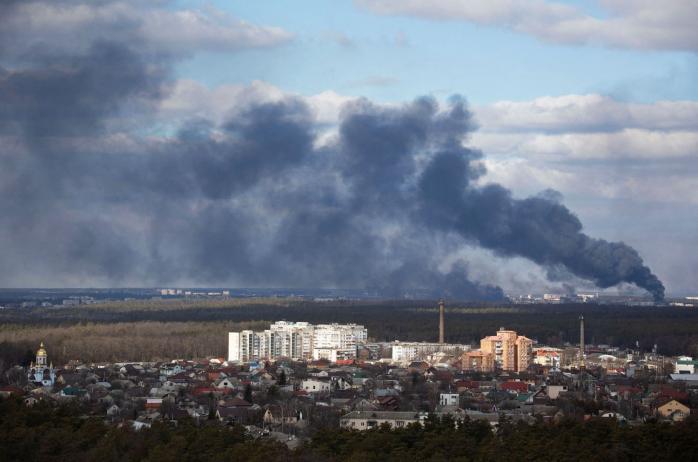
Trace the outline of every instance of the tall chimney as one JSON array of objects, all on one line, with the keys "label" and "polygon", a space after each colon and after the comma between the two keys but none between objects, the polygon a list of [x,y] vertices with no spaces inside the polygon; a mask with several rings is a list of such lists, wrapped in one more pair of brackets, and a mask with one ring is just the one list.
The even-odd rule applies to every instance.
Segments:
[{"label": "tall chimney", "polygon": [[580,322],[580,343],[579,360],[580,368],[585,367],[585,350],[584,327],[584,319],[582,314],[579,318]]},{"label": "tall chimney", "polygon": [[440,299],[439,304],[439,342],[440,344],[444,344],[445,325],[444,324],[444,301]]}]

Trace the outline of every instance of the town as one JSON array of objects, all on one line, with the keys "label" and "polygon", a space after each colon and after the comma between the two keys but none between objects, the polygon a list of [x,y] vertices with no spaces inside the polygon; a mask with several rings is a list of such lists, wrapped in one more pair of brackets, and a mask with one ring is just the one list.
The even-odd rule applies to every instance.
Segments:
[{"label": "town", "polygon": [[342,428],[362,431],[385,426],[400,428],[426,421],[430,416],[486,422],[495,430],[504,418],[516,422],[556,422],[569,418],[582,421],[598,417],[612,419],[627,426],[648,422],[679,422],[690,416],[698,404],[698,362],[687,356],[665,357],[656,353],[585,343],[584,317],[579,317],[579,342],[574,345],[541,345],[517,331],[503,327],[480,340],[478,345],[444,343],[448,312],[443,301],[439,303],[438,331],[433,342],[374,342],[366,328],[357,324],[318,324],[278,321],[262,331],[246,330],[228,333],[228,358],[182,359],[165,362],[130,362],[86,364],[75,360],[59,367],[50,361],[50,345],[39,345],[33,362],[27,367],[16,366],[6,371],[0,397],[20,397],[29,408],[40,402],[78,402],[86,415],[99,416],[108,424],[139,429],[161,422],[191,419],[199,425],[244,426],[250,437],[276,439],[293,448],[322,428]]}]

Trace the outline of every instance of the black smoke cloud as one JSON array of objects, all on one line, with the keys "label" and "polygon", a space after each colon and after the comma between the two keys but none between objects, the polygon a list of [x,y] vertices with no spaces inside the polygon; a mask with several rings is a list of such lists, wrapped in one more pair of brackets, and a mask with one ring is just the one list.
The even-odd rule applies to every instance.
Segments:
[{"label": "black smoke cloud", "polygon": [[442,263],[465,245],[478,245],[504,257],[521,256],[548,268],[560,268],[604,288],[628,281],[662,298],[664,289],[633,248],[583,235],[581,222],[551,193],[520,200],[500,185],[479,185],[476,180],[484,174],[480,152],[463,147],[463,140],[474,128],[464,100],[455,98],[443,109],[430,97],[397,107],[383,108],[363,99],[349,104],[344,109],[335,139],[319,144],[316,122],[305,102],[292,96],[277,102],[252,104],[235,112],[222,123],[196,119],[175,130],[156,126],[155,111],[171,84],[171,57],[139,51],[126,42],[97,40],[82,52],[39,55],[29,60],[0,59],[0,217],[1,229],[0,285],[103,284],[146,285],[185,282],[209,285],[363,287],[388,295],[442,296],[463,299],[495,299],[503,297],[500,288],[468,280],[468,263],[458,258]]}]

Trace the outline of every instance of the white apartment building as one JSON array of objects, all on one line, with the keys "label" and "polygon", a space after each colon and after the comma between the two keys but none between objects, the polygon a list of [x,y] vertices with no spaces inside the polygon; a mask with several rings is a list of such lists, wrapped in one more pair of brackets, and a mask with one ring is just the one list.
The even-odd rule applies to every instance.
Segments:
[{"label": "white apartment building", "polygon": [[405,363],[417,360],[424,359],[431,354],[439,352],[450,354],[458,354],[470,350],[470,345],[458,344],[446,344],[422,342],[404,342],[396,341],[391,344],[392,350],[392,361],[396,363]]},{"label": "white apartment building", "polygon": [[688,356],[681,356],[676,360],[675,369],[675,373],[680,374],[695,374],[696,369],[696,365],[698,365],[698,361],[693,360],[693,358]]},{"label": "white apartment building", "polygon": [[314,327],[313,341],[313,359],[327,359],[333,362],[343,359],[352,359],[356,357],[356,350],[358,345],[367,342],[367,331],[362,325],[350,324],[342,325],[334,323],[318,325]]},{"label": "white apartment building", "polygon": [[265,339],[268,339],[268,347],[265,357],[272,358],[281,357],[285,357],[301,359],[308,359],[312,356],[314,329],[312,325],[306,322],[292,322],[280,321],[271,325],[269,330],[265,331]]},{"label": "white apartment building", "polygon": [[362,326],[354,324],[327,324],[315,326],[306,322],[292,322],[280,321],[270,325],[269,329],[258,332],[247,330],[229,333],[228,361],[243,362],[284,357],[307,360],[324,358],[333,361],[340,359],[352,359],[356,357],[357,346],[367,341],[367,330]]}]

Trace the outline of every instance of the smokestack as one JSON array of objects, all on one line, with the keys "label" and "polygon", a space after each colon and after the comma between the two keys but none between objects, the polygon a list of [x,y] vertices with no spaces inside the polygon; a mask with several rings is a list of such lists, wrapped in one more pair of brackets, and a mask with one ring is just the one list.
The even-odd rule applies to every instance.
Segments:
[{"label": "smokestack", "polygon": [[585,367],[585,350],[584,327],[584,320],[583,315],[580,315],[580,343],[579,360],[580,368]]},{"label": "smokestack", "polygon": [[444,301],[440,299],[439,304],[439,342],[440,344],[444,344],[444,335],[445,331],[444,318]]}]

